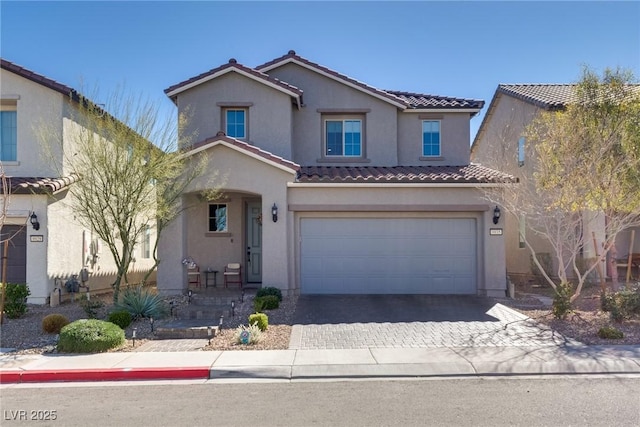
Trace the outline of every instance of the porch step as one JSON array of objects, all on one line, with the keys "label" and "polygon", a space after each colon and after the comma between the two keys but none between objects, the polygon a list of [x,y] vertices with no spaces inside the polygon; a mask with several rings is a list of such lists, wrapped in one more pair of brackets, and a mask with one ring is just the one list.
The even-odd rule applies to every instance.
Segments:
[{"label": "porch step", "polygon": [[242,291],[238,290],[211,288],[207,288],[201,289],[197,288],[192,290],[191,303],[190,305],[208,306],[229,306],[230,308],[232,302],[238,303],[243,299],[243,295]]},{"label": "porch step", "polygon": [[214,337],[218,332],[218,324],[214,322],[205,320],[176,320],[165,324],[156,328],[155,333],[157,339],[209,339],[208,330],[211,326],[211,337]]}]

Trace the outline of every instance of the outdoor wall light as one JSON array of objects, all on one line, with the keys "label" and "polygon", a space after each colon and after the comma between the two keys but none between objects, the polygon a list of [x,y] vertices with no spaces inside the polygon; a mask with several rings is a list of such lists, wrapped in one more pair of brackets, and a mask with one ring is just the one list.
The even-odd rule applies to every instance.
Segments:
[{"label": "outdoor wall light", "polygon": [[35,212],[31,212],[33,213],[30,216],[30,222],[34,230],[38,231],[40,227],[40,223],[38,221],[37,214],[36,216]]},{"label": "outdoor wall light", "polygon": [[496,206],[493,212],[493,223],[497,225],[501,216],[501,211],[499,207],[497,206]]},{"label": "outdoor wall light", "polygon": [[271,209],[272,217],[273,222],[277,222],[278,218],[278,208],[276,204],[274,203]]}]

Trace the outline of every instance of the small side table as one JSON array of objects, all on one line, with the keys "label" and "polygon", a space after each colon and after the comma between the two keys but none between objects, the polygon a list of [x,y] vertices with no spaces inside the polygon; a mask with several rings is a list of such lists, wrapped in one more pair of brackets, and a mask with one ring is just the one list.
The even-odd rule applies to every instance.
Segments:
[{"label": "small side table", "polygon": [[217,275],[218,271],[216,270],[206,270],[204,271],[205,279],[205,288],[209,288],[209,284],[210,276],[213,275],[213,287],[217,287]]}]

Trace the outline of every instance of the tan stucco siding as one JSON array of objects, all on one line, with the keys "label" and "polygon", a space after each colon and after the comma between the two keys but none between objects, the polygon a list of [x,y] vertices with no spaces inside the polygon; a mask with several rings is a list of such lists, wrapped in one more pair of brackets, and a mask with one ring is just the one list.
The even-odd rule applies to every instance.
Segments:
[{"label": "tan stucco siding", "polygon": [[[398,161],[397,150],[397,107],[317,73],[294,64],[287,64],[269,72],[269,75],[290,83],[304,90],[304,107],[300,110],[294,110],[294,125],[293,130],[294,140],[293,161],[299,164],[312,165],[322,158],[323,150],[323,132],[322,113],[317,110],[339,109],[345,111],[359,112],[365,110],[365,138],[365,158],[371,162],[363,165],[396,166]],[[329,161],[321,164],[331,165]]]},{"label": "tan stucco siding", "polygon": [[[301,187],[290,187],[289,192],[290,209],[294,209],[294,233],[297,237],[293,239],[295,253],[294,276],[296,280],[295,288],[300,289],[300,274],[299,223],[301,218],[312,217],[351,217],[410,218],[476,218],[477,230],[477,279],[478,293],[483,295],[504,296],[505,286],[504,241],[502,236],[489,236],[489,229],[497,227],[491,222],[492,210],[479,190],[472,188],[459,188],[454,191],[449,188],[404,187],[386,188],[366,188],[366,186],[354,186],[345,188]],[[422,205],[422,211],[415,210],[416,205]],[[306,206],[313,206],[314,211],[307,211]]]},{"label": "tan stucco siding", "polygon": [[54,146],[62,138],[63,95],[3,69],[0,72],[1,88],[0,99],[7,100],[15,100],[17,109],[17,162],[3,162],[4,172],[9,176],[56,176],[56,171],[47,156],[43,155],[38,135],[43,130],[48,134],[48,138]]},{"label": "tan stucco siding", "polygon": [[187,124],[184,135],[192,137],[192,142],[201,141],[214,136],[220,131],[224,131],[222,111],[225,106],[231,106],[241,104],[251,105],[243,107],[248,109],[247,122],[248,142],[279,156],[286,158],[291,158],[292,124],[292,100],[290,96],[284,93],[236,73],[231,72],[180,93],[178,97],[178,108],[180,114],[185,114],[187,118]]},{"label": "tan stucco siding", "polygon": [[[228,262],[241,262],[246,272],[246,242],[245,238],[246,216],[246,203],[254,201],[262,202],[262,284],[276,286],[286,290],[290,284],[288,264],[289,243],[287,237],[289,217],[287,213],[287,183],[294,180],[295,174],[293,170],[284,170],[231,148],[220,145],[208,150],[209,159],[208,170],[187,189],[192,193],[183,198],[183,204],[187,209],[163,234],[160,251],[162,261],[158,274],[159,289],[166,294],[186,289],[186,271],[180,262],[189,255],[204,269],[209,267],[221,271]],[[197,195],[200,190],[219,187],[222,193],[219,203],[228,203],[228,232],[219,234],[208,232],[207,211],[209,202],[201,200]],[[271,221],[271,208],[274,202],[279,209],[278,222]],[[211,179],[217,173],[220,179]],[[221,272],[217,278],[222,282]]]},{"label": "tan stucco siding", "polygon": [[[468,143],[470,134],[469,113],[442,113],[428,114],[407,111],[398,113],[398,124],[399,128],[398,147],[399,165],[464,165],[469,164],[469,147]],[[441,157],[433,159],[422,158],[422,120],[439,120],[441,124]]]}]

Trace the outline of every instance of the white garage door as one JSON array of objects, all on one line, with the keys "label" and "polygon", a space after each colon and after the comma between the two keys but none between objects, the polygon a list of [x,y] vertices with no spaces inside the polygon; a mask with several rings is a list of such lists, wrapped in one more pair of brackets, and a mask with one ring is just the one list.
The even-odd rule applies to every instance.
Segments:
[{"label": "white garage door", "polygon": [[302,218],[301,223],[301,292],[305,294],[472,294],[476,294],[476,224],[474,219],[365,218]]}]

